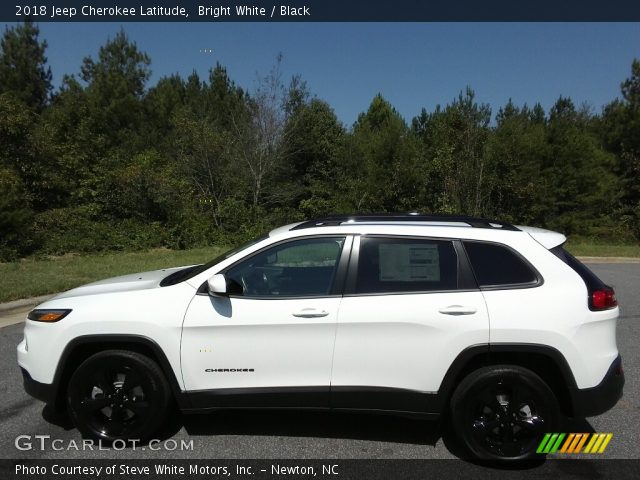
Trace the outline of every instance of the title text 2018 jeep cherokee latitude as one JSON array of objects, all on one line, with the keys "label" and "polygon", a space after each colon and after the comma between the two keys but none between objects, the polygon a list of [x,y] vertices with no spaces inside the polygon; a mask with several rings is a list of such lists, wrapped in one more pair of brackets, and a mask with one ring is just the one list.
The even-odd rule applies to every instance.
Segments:
[{"label": "title text 2018 jeep cherokee latitude", "polygon": [[611,408],[621,396],[624,379],[616,343],[617,304],[613,290],[562,248],[565,237],[559,233],[476,218],[409,214],[399,215],[336,216],[280,227],[263,238],[205,264],[124,276],[82,286],[50,299],[29,314],[17,355],[26,390],[36,398],[66,407],[77,428],[86,436],[107,440],[148,438],[156,433],[174,400],[184,413],[227,408],[308,408],[409,413],[435,416],[447,412],[458,437],[472,456],[491,459],[522,459],[533,455],[543,433],[555,431],[561,416],[594,416]]}]

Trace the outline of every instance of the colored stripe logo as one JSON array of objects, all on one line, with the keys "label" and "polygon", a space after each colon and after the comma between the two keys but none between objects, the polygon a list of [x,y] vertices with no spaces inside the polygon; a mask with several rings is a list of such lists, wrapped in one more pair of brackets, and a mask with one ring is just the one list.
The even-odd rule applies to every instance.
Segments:
[{"label": "colored stripe logo", "polygon": [[576,454],[580,453],[595,454],[602,454],[605,450],[613,436],[612,433],[551,433],[547,433],[542,440],[537,449],[536,452],[540,454],[553,454],[557,453],[566,454]]}]

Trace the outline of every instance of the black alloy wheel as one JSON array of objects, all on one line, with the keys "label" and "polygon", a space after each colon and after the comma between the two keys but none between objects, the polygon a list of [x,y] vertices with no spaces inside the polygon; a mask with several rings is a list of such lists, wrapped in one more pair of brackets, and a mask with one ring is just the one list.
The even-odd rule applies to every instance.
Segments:
[{"label": "black alloy wheel", "polygon": [[72,420],[84,436],[109,442],[119,439],[126,440],[147,440],[158,430],[166,416],[169,403],[169,386],[162,372],[155,362],[143,355],[133,352],[121,350],[113,350],[98,353],[85,360],[74,373],[69,383],[67,398],[67,402]]},{"label": "black alloy wheel", "polygon": [[538,444],[547,432],[555,431],[559,422],[559,409],[557,401],[553,393],[543,380],[533,372],[522,367],[501,365],[503,366],[486,367],[473,372],[462,381],[454,393],[451,404],[453,426],[458,436],[474,457],[482,459],[499,460],[521,460],[535,458]]}]

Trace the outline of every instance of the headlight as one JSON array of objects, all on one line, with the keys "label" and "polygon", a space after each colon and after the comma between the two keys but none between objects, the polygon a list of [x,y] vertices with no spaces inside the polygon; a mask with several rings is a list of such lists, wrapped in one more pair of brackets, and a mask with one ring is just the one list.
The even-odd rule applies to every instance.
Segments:
[{"label": "headlight", "polygon": [[73,310],[69,309],[35,309],[29,313],[27,318],[30,320],[44,322],[56,322],[60,320],[69,314]]}]

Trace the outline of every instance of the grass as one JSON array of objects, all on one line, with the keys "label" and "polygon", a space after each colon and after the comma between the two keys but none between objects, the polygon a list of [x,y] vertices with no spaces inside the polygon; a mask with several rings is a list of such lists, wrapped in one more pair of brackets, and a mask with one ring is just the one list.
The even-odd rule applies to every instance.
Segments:
[{"label": "grass", "polygon": [[[0,302],[4,302],[64,291],[92,281],[124,274],[190,264],[203,263],[215,257],[227,249],[226,247],[207,247],[182,251],[174,251],[166,249],[158,249],[145,252],[96,254],[92,255],[69,255],[47,259],[36,259],[30,258],[10,263],[0,263]],[[567,243],[566,248],[576,256],[640,257],[640,244],[615,244],[583,239],[573,239]]]},{"label": "grass", "polygon": [[0,303],[13,300],[60,292],[97,280],[120,275],[163,268],[207,262],[227,249],[223,247],[207,247],[182,251],[174,251],[166,249],[158,249],[145,252],[97,254],[84,256],[70,255],[48,259],[25,259],[10,263],[0,263]]},{"label": "grass", "polygon": [[569,240],[564,247],[575,256],[613,257],[640,257],[640,244],[615,244],[595,241],[581,240]]}]

